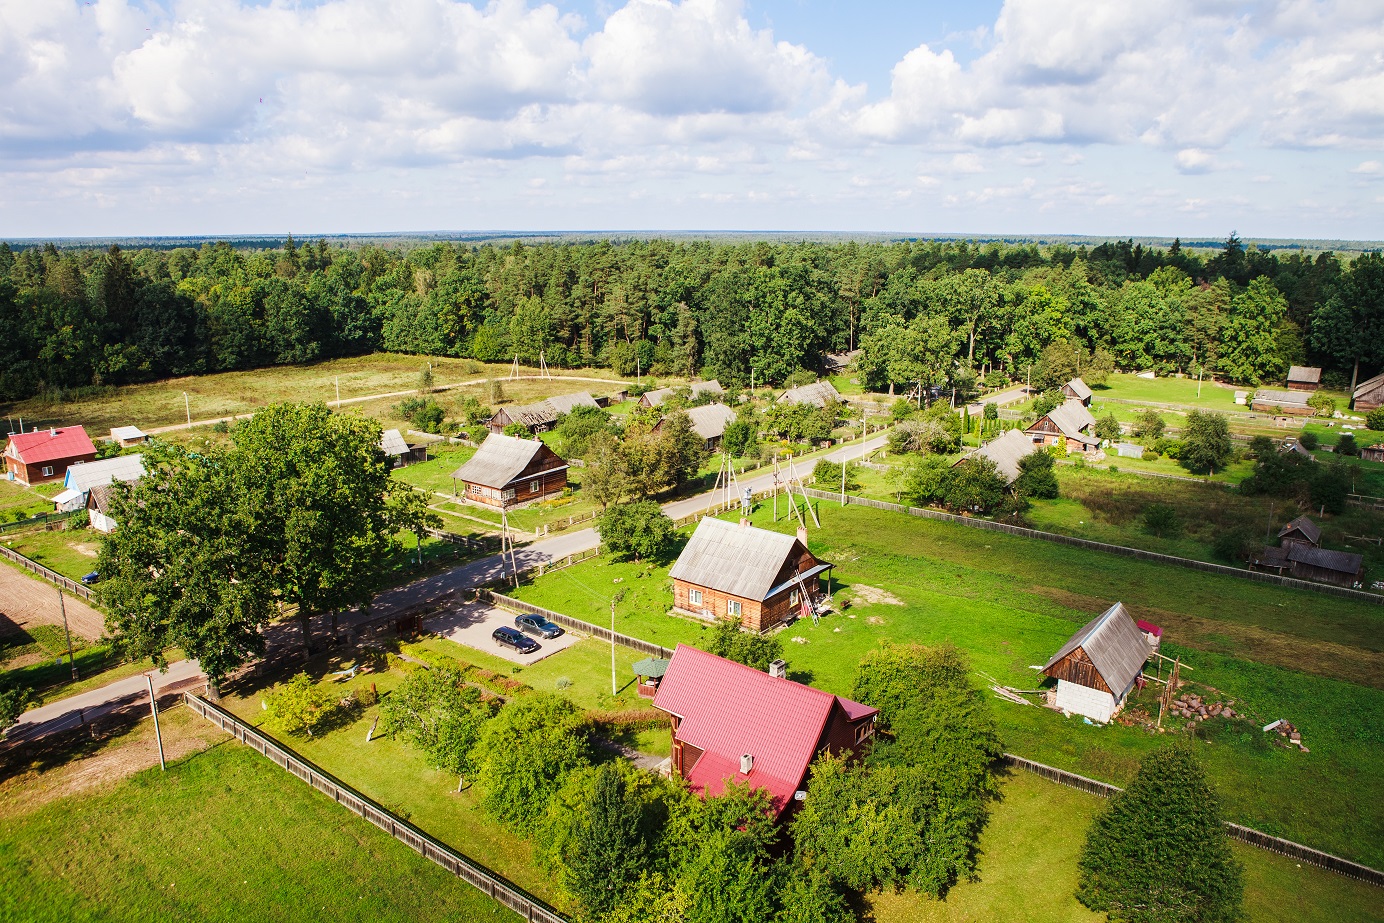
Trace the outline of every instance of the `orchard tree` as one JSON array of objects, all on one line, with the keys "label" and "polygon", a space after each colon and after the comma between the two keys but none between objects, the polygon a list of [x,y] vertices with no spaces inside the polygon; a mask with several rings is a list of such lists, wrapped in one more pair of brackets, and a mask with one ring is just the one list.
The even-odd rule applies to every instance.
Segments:
[{"label": "orchard tree", "polygon": [[621,449],[621,445],[614,435],[607,433],[593,436],[584,457],[581,488],[584,494],[601,505],[603,511],[624,499],[631,491],[626,459]]},{"label": "orchard tree", "polygon": [[484,809],[522,834],[529,834],[540,823],[550,800],[572,772],[590,764],[592,753],[587,720],[581,709],[566,698],[542,692],[512,701],[483,726],[477,745],[471,753],[476,786]]},{"label": "orchard tree", "polygon": [[657,558],[667,550],[675,535],[675,528],[672,521],[655,502],[647,500],[607,508],[598,520],[596,527],[605,550],[620,556],[636,560]]},{"label": "orchard tree", "polygon": [[264,700],[267,724],[289,735],[312,737],[317,732],[329,729],[339,720],[345,710],[341,703],[343,697],[340,690],[314,682],[306,672],[300,672],[287,682],[277,686],[265,695]]},{"label": "orchard tree", "polygon": [[388,694],[381,702],[380,715],[384,732],[398,735],[423,752],[429,766],[459,775],[459,785],[474,771],[471,755],[480,737],[481,727],[495,712],[494,704],[483,700],[480,691],[466,684],[458,669],[442,666],[411,672],[399,687]]},{"label": "orchard tree", "polygon": [[1233,452],[1233,446],[1226,417],[1222,414],[1207,411],[1193,410],[1188,413],[1183,438],[1183,446],[1179,459],[1188,470],[1199,473],[1214,473],[1227,465]]}]

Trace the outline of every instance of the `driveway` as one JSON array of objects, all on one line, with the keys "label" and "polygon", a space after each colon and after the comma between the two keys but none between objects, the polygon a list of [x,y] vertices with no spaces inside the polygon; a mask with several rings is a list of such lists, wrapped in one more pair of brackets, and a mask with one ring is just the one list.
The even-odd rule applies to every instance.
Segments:
[{"label": "driveway", "polygon": [[436,616],[427,618],[424,623],[424,628],[459,644],[491,654],[520,665],[530,665],[576,644],[581,638],[564,629],[564,634],[554,639],[533,638],[540,646],[536,652],[525,655],[497,644],[491,637],[492,631],[503,625],[513,627],[516,613],[478,603],[464,603]]}]

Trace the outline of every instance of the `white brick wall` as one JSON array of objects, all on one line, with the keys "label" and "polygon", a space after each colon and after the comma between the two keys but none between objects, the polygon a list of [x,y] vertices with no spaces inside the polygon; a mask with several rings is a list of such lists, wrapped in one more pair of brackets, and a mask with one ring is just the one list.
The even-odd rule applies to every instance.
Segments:
[{"label": "white brick wall", "polygon": [[1058,708],[1087,717],[1094,721],[1105,723],[1109,721],[1115,709],[1115,701],[1113,696],[1103,691],[1059,679],[1055,703]]}]

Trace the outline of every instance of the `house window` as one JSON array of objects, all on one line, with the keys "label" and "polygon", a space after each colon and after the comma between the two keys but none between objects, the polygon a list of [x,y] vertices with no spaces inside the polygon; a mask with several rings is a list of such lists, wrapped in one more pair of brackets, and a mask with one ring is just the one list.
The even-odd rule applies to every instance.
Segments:
[{"label": "house window", "polygon": [[481,486],[477,484],[468,484],[468,489],[471,493],[476,494],[480,494],[482,490]]},{"label": "house window", "polygon": [[789,602],[791,606],[798,606],[800,599],[800,592],[796,589],[791,590]]},{"label": "house window", "polygon": [[873,729],[873,721],[867,721],[856,728],[855,739],[856,744],[860,744],[871,736]]},{"label": "house window", "polygon": [[41,470],[42,476],[49,477],[53,475],[54,470],[52,466],[43,466]]},{"label": "house window", "polygon": [[529,489],[531,493],[535,493],[539,492],[540,488],[540,480],[534,480],[530,482]]},{"label": "house window", "polygon": [[733,600],[727,600],[727,615],[739,618],[742,614],[742,605],[739,601]]},{"label": "house window", "polygon": [[703,591],[699,589],[689,589],[689,603],[692,605],[701,605],[703,602]]}]

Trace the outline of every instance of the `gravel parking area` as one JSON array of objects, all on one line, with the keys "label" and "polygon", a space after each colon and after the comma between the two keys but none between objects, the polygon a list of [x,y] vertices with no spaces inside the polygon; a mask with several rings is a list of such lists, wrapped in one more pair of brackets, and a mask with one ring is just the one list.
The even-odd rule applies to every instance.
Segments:
[{"label": "gravel parking area", "polygon": [[510,648],[498,645],[491,637],[492,632],[502,625],[513,627],[515,612],[478,603],[465,603],[444,613],[425,620],[424,627],[452,641],[502,658],[520,665],[529,665],[571,646],[582,638],[568,631],[552,640],[533,638],[540,646],[536,652],[524,656]]}]

